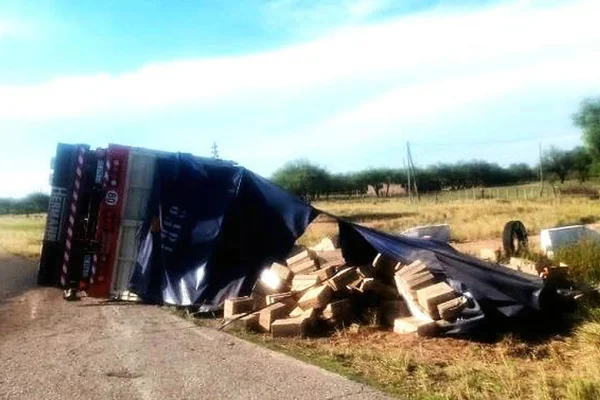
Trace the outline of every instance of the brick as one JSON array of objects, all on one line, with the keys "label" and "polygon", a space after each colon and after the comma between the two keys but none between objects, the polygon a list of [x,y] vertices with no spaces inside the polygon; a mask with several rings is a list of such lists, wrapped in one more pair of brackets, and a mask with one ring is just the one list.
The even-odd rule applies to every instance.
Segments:
[{"label": "brick", "polygon": [[302,315],[305,311],[303,310],[299,307],[296,307],[290,312],[289,317],[297,317]]},{"label": "brick", "polygon": [[289,305],[280,303],[275,303],[261,310],[259,314],[259,328],[264,331],[268,332],[270,330],[272,322],[278,319],[284,318],[288,316],[292,308]]},{"label": "brick", "polygon": [[235,315],[241,314],[249,312],[253,310],[255,306],[255,299],[246,295],[245,297],[231,298],[225,300],[224,305],[224,318],[228,319],[233,317]]},{"label": "brick", "polygon": [[306,289],[318,283],[320,279],[318,275],[304,274],[306,275],[296,275],[292,282],[292,291],[301,291]]},{"label": "brick", "polygon": [[412,263],[399,269],[397,273],[395,273],[405,278],[411,275],[412,275],[428,271],[426,266],[421,260],[417,260]]},{"label": "brick", "polygon": [[411,315],[405,302],[401,300],[387,300],[381,302],[380,306],[381,314],[381,320],[384,325],[389,326],[393,326],[396,319],[401,318],[408,317]]},{"label": "brick", "polygon": [[[252,313],[233,322],[228,326],[235,329],[244,330],[250,330],[254,331],[258,330],[259,326],[259,313]],[[235,315],[231,318],[237,317],[239,315]]]},{"label": "brick", "polygon": [[339,291],[344,289],[347,285],[360,278],[355,267],[347,267],[337,273],[327,282],[330,287],[335,291]]},{"label": "brick", "polygon": [[309,258],[304,261],[290,265],[289,266],[289,267],[295,275],[296,274],[305,273],[315,271],[318,269],[318,263],[314,260],[310,258]]},{"label": "brick", "polygon": [[339,264],[332,262],[324,264],[320,268],[320,269],[310,275],[316,275],[318,276],[320,281],[324,281],[333,276],[334,275]]},{"label": "brick", "polygon": [[257,283],[258,288],[257,289],[259,294],[265,295],[284,292],[289,289],[289,284],[281,279],[275,272],[270,269],[266,269],[261,272],[260,278]]},{"label": "brick", "polygon": [[326,237],[321,240],[318,244],[312,247],[310,249],[318,252],[323,251],[332,251],[338,248],[338,244],[336,239],[334,242],[334,240],[328,237]]},{"label": "brick", "polygon": [[311,289],[302,295],[298,302],[298,306],[303,310],[307,310],[311,308],[322,308],[326,306],[328,302],[331,297],[332,291],[330,287],[326,285],[322,285]]},{"label": "brick", "polygon": [[468,303],[467,299],[463,296],[461,296],[442,303],[437,306],[438,313],[442,319],[450,321],[456,319],[466,307]]},{"label": "brick", "polygon": [[303,262],[310,258],[310,254],[308,250],[305,250],[291,257],[286,260],[287,265],[290,266],[293,264]]},{"label": "brick", "polygon": [[336,263],[342,266],[345,262],[341,249],[335,249],[337,250],[324,251],[320,251],[316,253],[317,258],[318,256],[319,261],[323,263],[327,263],[331,262]]},{"label": "brick", "polygon": [[440,319],[440,316],[437,307],[440,304],[453,299],[458,296],[446,282],[440,282],[433,285],[417,290],[417,299],[422,308],[430,314],[433,319]]},{"label": "brick", "polygon": [[296,304],[297,300],[292,292],[285,292],[287,293],[275,294],[266,296],[266,304],[269,305],[279,302],[292,306]]},{"label": "brick", "polygon": [[277,263],[273,263],[270,269],[283,281],[288,283],[291,282],[292,278],[293,278],[294,274],[287,266]]},{"label": "brick", "polygon": [[309,310],[300,315],[295,317],[275,320],[271,325],[271,330],[273,337],[306,336],[307,333],[314,319],[314,314],[313,310]]},{"label": "brick", "polygon": [[421,319],[414,317],[405,317],[396,319],[393,324],[395,333],[404,334],[416,333],[420,336],[430,336],[435,335],[438,329],[436,323],[432,320],[427,320]]},{"label": "brick", "polygon": [[422,288],[432,285],[436,283],[436,279],[432,273],[428,272],[423,272],[415,275],[411,275],[404,280],[406,287],[412,292],[417,291]]}]

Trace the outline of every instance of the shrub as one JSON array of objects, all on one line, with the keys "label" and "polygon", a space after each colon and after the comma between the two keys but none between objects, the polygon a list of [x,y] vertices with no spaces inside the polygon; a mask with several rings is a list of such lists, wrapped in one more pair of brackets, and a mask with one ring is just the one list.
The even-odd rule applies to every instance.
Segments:
[{"label": "shrub", "polygon": [[574,245],[561,248],[555,252],[555,261],[564,263],[568,265],[570,276],[578,283],[600,283],[600,243],[593,241],[583,241]]}]

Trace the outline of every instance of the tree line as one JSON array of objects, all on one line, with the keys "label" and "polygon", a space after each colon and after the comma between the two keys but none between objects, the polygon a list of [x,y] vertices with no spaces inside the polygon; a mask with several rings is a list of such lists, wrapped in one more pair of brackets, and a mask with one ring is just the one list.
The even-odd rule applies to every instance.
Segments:
[{"label": "tree line", "polygon": [[[371,168],[355,172],[336,174],[330,173],[324,168],[305,160],[299,160],[288,163],[274,173],[271,179],[284,189],[308,200],[313,200],[332,195],[343,195],[348,196],[365,195],[370,187],[377,197],[389,197],[391,185],[399,185],[406,189],[408,180],[406,170],[401,168]],[[442,164],[434,165],[424,168],[416,168],[412,177],[416,181],[419,192],[437,192],[445,189],[456,190],[476,187],[509,185],[528,182],[538,179],[540,169],[523,163],[513,164],[505,168],[496,164],[483,161],[471,161],[452,164]],[[562,174],[567,168],[563,163],[567,157],[562,157],[564,153],[557,150],[552,152],[561,168],[555,168]],[[590,174],[581,174],[587,179]]]},{"label": "tree line", "polygon": [[[533,166],[523,163],[512,164],[506,167],[484,161],[459,162],[454,164],[444,163],[416,169],[414,174],[419,192],[432,192],[446,189],[451,190],[479,187],[508,185],[529,182],[539,179],[542,173],[545,181],[552,183],[557,182],[563,183],[568,179],[576,179],[583,183],[594,175],[599,175],[600,169],[600,97],[587,99],[582,102],[578,111],[573,116],[573,123],[582,130],[583,145],[570,150],[562,150],[552,146],[545,151],[540,164]],[[299,160],[288,163],[274,173],[271,179],[286,190],[310,200],[335,194],[346,195],[365,195],[370,186],[377,196],[388,196],[391,185],[401,185],[406,188],[408,179],[406,170],[395,168],[372,168],[351,173],[333,174],[322,167],[305,160]]]},{"label": "tree line", "polygon": [[48,211],[49,199],[49,195],[44,193],[33,193],[21,199],[5,198],[0,198],[0,214],[23,214],[44,213]]}]

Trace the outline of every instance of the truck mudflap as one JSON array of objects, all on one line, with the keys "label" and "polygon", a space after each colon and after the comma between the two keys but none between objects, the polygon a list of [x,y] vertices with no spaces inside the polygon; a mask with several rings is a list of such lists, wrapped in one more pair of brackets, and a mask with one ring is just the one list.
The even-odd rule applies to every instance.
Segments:
[{"label": "truck mudflap", "polygon": [[111,293],[112,278],[117,258],[117,254],[124,199],[126,191],[128,162],[130,148],[123,146],[111,145],[107,148],[102,182],[103,192],[99,206],[96,231],[96,242],[98,246],[96,253],[96,258],[92,257],[90,268],[90,276],[88,294],[94,297],[109,297]]}]

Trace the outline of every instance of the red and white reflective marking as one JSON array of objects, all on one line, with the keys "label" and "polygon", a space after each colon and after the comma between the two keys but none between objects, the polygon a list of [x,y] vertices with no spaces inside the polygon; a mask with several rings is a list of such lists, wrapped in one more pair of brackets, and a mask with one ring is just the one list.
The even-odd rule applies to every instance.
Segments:
[{"label": "red and white reflective marking", "polygon": [[[103,189],[106,189],[108,185],[109,177],[109,172],[111,164],[107,154],[107,158],[105,164],[103,179]],[[96,275],[97,259],[97,254],[94,254],[93,257],[90,276],[90,284],[94,284]]]},{"label": "red and white reflective marking", "polygon": [[96,272],[97,256],[98,255],[94,254],[92,260],[90,276],[90,284],[93,284],[94,282],[94,277]]},{"label": "red and white reflective marking", "polygon": [[66,287],[68,276],[68,265],[70,257],[70,253],[72,245],[75,223],[77,209],[77,205],[79,197],[79,192],[81,185],[81,180],[83,169],[85,147],[78,147],[78,153],[76,169],[76,174],[73,189],[72,196],[69,219],[68,220],[65,250],[60,279],[61,286]]}]

